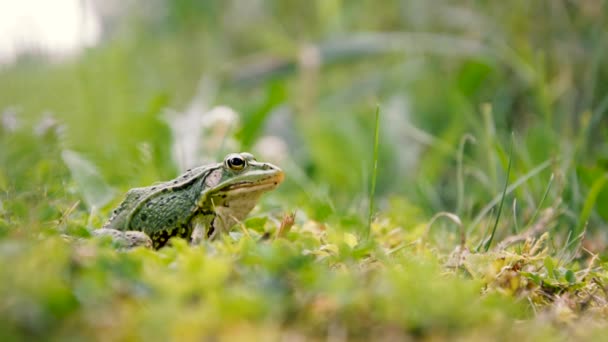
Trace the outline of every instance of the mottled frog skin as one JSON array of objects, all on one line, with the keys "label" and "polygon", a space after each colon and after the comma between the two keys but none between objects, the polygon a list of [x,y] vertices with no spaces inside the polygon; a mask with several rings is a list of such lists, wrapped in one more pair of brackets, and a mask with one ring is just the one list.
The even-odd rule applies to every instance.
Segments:
[{"label": "mottled frog skin", "polygon": [[206,237],[212,239],[221,233],[226,232],[236,223],[244,219],[253,208],[262,194],[275,188],[284,180],[284,173],[280,168],[269,163],[257,162],[252,154],[244,152],[228,154],[223,162],[194,168],[172,180],[151,186],[131,189],[104,226],[96,231],[96,235],[109,235],[116,239],[122,239],[126,247],[151,244],[155,249],[164,246],[171,237],[178,236],[197,243]]}]

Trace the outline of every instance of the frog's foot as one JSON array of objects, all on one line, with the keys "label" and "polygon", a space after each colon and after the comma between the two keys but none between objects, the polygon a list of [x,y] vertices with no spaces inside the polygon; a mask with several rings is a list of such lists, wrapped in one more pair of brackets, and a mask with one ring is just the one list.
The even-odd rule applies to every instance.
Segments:
[{"label": "frog's foot", "polygon": [[152,241],[149,236],[142,232],[138,231],[122,231],[114,229],[106,228],[101,228],[92,231],[92,236],[110,236],[115,244],[117,244],[120,248],[129,249],[141,246],[148,248],[152,248]]}]

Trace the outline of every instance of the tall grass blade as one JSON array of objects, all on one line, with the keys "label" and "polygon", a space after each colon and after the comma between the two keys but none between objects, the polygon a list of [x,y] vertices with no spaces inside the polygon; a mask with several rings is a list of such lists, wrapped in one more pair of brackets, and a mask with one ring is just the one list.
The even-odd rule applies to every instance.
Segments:
[{"label": "tall grass blade", "polygon": [[465,134],[461,139],[459,146],[457,158],[457,202],[456,215],[462,215],[462,209],[464,205],[464,175],[463,166],[464,150],[467,140],[473,144],[477,143],[475,137],[469,134]]},{"label": "tall grass blade", "polygon": [[371,232],[371,228],[373,216],[375,201],[375,191],[377,179],[378,154],[379,140],[379,127],[380,107],[381,106],[377,105],[376,110],[375,130],[374,139],[374,144],[373,161],[371,185],[369,196],[369,201],[368,224],[364,236],[365,239],[369,238]]},{"label": "tall grass blade", "polygon": [[520,231],[518,222],[517,217],[518,217],[517,210],[517,199],[515,199],[513,200],[512,209],[514,219],[513,230],[513,234],[518,234]]},{"label": "tall grass blade", "polygon": [[550,179],[546,189],[535,211],[530,220],[529,219],[530,224],[534,224],[535,221],[537,216],[541,209],[543,204],[546,199],[551,188],[555,177],[553,173],[552,173],[550,177]]},{"label": "tall grass blade", "polygon": [[[511,193],[520,186],[528,181],[528,180],[537,175],[551,165],[553,159],[549,159],[540,164],[521,177],[507,188],[506,193],[507,195]],[[467,232],[469,235],[473,229],[478,226],[484,217],[491,211],[494,206],[500,202],[502,198],[502,194],[493,198],[479,213],[473,220],[468,229]]]},{"label": "tall grass blade", "polygon": [[495,222],[490,235],[484,244],[484,248],[486,252],[488,251],[494,238],[501,214],[505,198],[506,198],[510,175],[512,163],[513,153],[513,141],[514,139],[512,134],[510,143],[509,154],[509,158],[507,171],[504,188],[503,189],[502,195],[498,209]]},{"label": "tall grass blade", "polygon": [[592,211],[595,206],[598,196],[606,184],[608,180],[608,173],[606,173],[601,177],[594,181],[588,194],[586,198],[581,212],[579,216],[578,223],[575,229],[572,233],[573,236],[579,236],[583,232],[588,220],[591,215]]}]

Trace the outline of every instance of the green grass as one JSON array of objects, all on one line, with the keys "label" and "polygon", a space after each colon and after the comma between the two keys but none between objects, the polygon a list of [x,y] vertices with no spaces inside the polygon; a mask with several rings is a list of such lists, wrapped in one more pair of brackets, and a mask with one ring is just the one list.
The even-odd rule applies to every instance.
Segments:
[{"label": "green grass", "polygon": [[[606,95],[606,15],[592,3],[576,4],[566,1],[457,2],[393,1],[315,1],[297,4],[268,0],[251,5],[246,16],[227,1],[170,1],[160,13],[127,7],[104,42],[77,58],[56,64],[31,56],[0,70],[0,340],[176,340],[227,339],[278,340],[300,338],[315,340],[450,339],[599,340],[606,335],[608,272],[606,223],[608,219]],[[221,239],[194,247],[181,240],[162,250],[117,251],[109,241],[90,239],[90,230],[100,227],[128,189],[177,176],[183,161],[172,145],[183,140],[168,112],[206,111],[223,104],[238,112],[238,122],[205,129],[193,158],[216,160],[229,151],[248,150],[283,167],[288,178],[277,190],[265,196],[249,219]],[[278,232],[286,214],[296,212],[294,224]]]},{"label": "green grass", "polygon": [[375,195],[377,179],[378,159],[379,140],[380,118],[380,108],[381,107],[377,106],[375,115],[376,117],[375,125],[375,129],[373,149],[373,162],[371,178],[371,185],[369,195],[369,201],[368,224],[367,229],[364,233],[365,240],[369,237],[371,230],[373,219],[375,207]]}]

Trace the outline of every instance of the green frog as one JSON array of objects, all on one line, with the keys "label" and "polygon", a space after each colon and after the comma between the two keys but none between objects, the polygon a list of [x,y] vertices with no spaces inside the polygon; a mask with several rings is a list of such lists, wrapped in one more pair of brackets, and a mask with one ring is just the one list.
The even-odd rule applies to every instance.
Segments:
[{"label": "green frog", "polygon": [[270,163],[258,162],[252,154],[245,152],[228,154],[221,163],[202,166],[192,169],[172,180],[151,186],[132,189],[128,191],[124,200],[114,211],[103,227],[94,231],[94,235],[108,235],[126,247],[145,246],[157,249],[163,247],[171,237],[182,237],[196,244],[205,238],[213,239],[245,218],[254,207],[262,194],[276,188],[284,180],[284,173],[280,168]]}]

